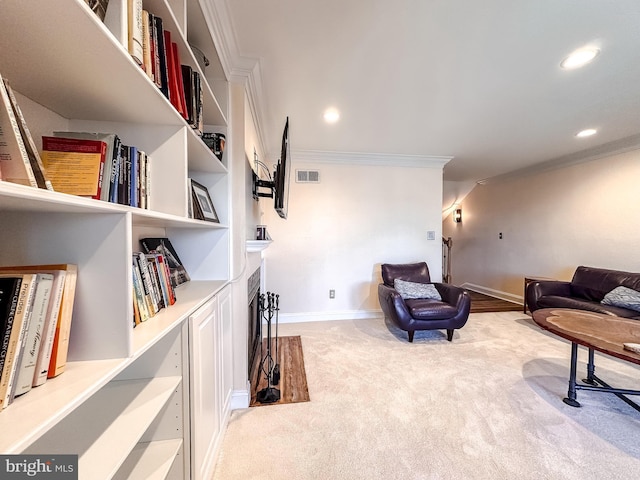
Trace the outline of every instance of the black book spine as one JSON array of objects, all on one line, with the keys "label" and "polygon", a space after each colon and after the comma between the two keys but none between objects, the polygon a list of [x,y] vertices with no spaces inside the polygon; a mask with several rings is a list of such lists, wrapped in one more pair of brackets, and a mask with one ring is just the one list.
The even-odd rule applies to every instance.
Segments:
[{"label": "black book spine", "polygon": [[6,320],[3,321],[2,342],[0,346],[0,375],[1,375],[5,362],[15,315],[17,308],[18,299],[22,282],[22,278],[17,278],[14,284],[12,291],[8,292],[11,296],[8,300],[7,304],[8,306]]}]

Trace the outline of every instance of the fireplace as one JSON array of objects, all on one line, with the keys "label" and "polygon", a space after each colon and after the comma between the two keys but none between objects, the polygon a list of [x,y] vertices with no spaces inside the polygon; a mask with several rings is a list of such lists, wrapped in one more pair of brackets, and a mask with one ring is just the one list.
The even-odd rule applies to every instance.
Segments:
[{"label": "fireplace", "polygon": [[258,353],[262,336],[261,325],[261,321],[259,309],[260,287],[260,269],[258,269],[248,278],[248,378],[253,388],[254,370],[256,366],[256,356]]}]

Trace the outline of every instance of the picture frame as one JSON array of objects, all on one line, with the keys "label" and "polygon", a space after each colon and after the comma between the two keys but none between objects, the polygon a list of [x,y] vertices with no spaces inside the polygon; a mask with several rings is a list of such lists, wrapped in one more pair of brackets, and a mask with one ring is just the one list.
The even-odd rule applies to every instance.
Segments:
[{"label": "picture frame", "polygon": [[194,218],[211,222],[220,223],[212,201],[207,188],[203,185],[191,179],[191,184],[193,203],[193,212]]}]

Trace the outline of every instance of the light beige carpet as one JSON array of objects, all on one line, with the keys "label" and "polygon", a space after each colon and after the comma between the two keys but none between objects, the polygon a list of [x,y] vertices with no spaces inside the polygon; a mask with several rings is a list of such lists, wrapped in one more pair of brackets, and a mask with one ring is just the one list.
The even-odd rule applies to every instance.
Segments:
[{"label": "light beige carpet", "polygon": [[[413,345],[406,341],[406,334],[380,320],[363,320],[280,325],[280,335],[301,335],[311,402],[234,411],[222,443],[214,480],[351,479],[554,479],[637,479],[640,474],[640,414],[612,394],[578,391],[578,399],[584,407],[576,409],[561,402],[567,391],[570,344],[538,328],[528,316],[515,312],[472,314],[466,326],[455,333],[452,343],[447,342],[443,331],[417,332]],[[640,389],[640,368],[596,354],[596,374],[613,386]],[[586,352],[581,348],[579,372],[583,377]]]}]

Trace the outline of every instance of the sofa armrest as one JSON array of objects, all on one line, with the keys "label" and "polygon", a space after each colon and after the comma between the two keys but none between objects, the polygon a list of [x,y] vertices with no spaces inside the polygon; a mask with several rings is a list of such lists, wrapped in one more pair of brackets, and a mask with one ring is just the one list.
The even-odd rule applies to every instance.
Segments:
[{"label": "sofa armrest", "polygon": [[530,311],[532,312],[540,308],[538,305],[538,301],[541,297],[551,295],[555,296],[570,297],[571,295],[571,283],[567,281],[533,281],[527,285],[526,296],[526,301]]}]

